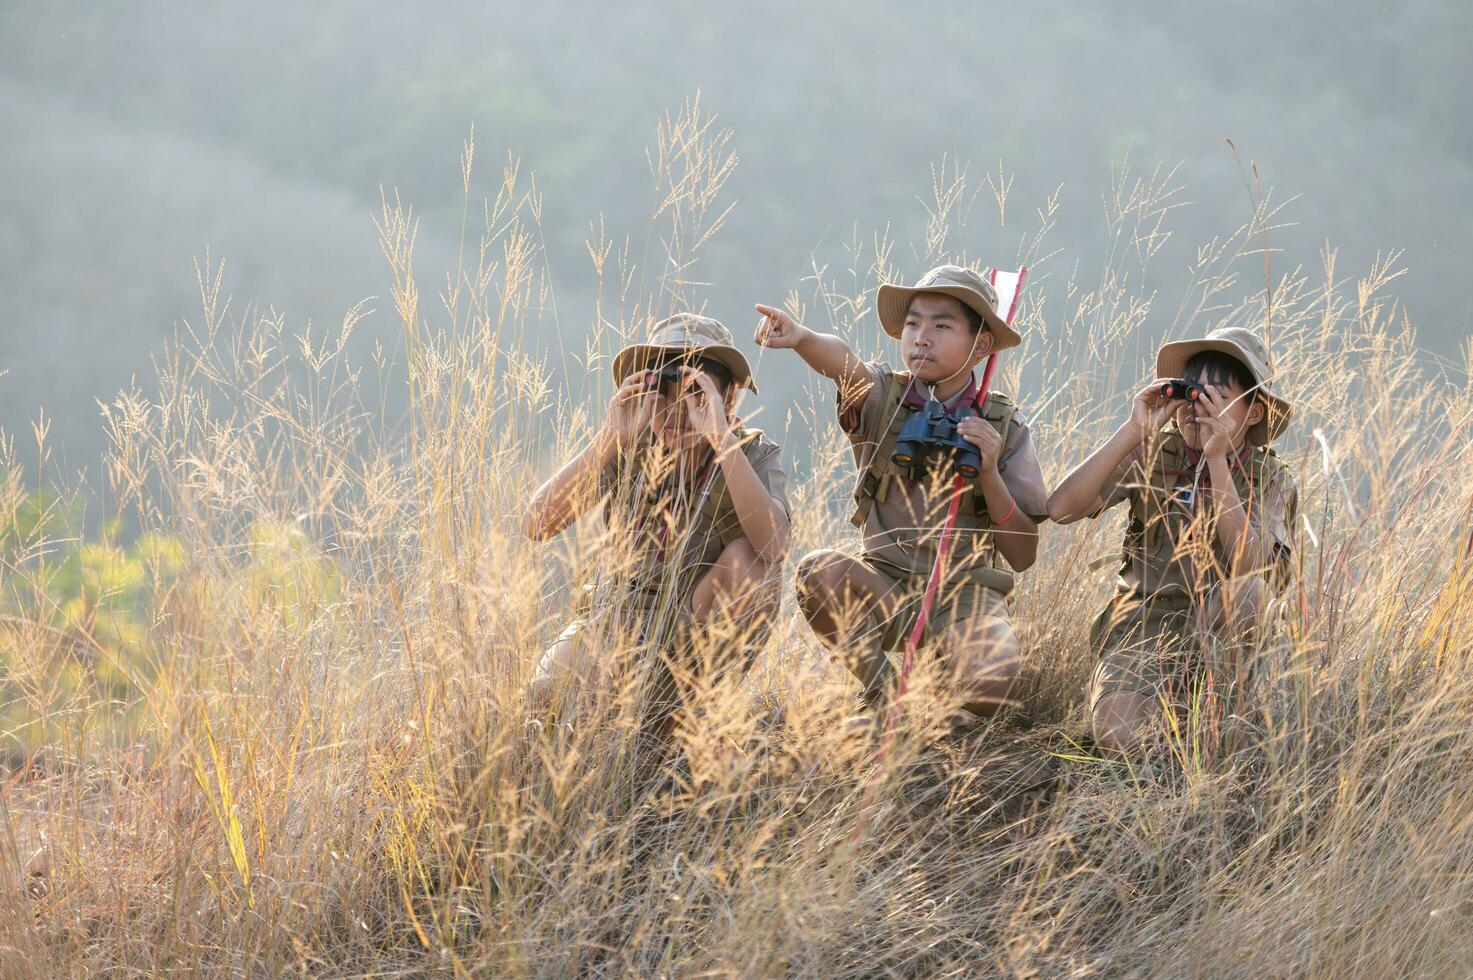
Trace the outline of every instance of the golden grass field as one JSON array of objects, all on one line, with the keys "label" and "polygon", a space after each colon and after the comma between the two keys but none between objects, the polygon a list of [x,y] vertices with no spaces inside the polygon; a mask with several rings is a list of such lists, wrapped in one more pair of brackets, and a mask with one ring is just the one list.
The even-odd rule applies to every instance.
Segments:
[{"label": "golden grass field", "polygon": [[[599,289],[598,324],[585,345],[549,355],[588,376],[560,397],[533,351],[532,324],[556,303],[540,246],[541,199],[529,176],[512,163],[485,206],[470,197],[473,142],[466,142],[467,230],[461,268],[423,273],[412,265],[415,217],[388,193],[379,224],[403,338],[399,357],[352,364],[344,351],[363,306],[301,343],[276,313],[231,309],[216,266],[201,266],[201,307],[162,356],[156,393],[125,392],[103,409],[111,444],[102,481],[37,505],[21,461],[46,451],[44,429],[6,435],[0,484],[0,972],[6,975],[1466,975],[1473,971],[1473,439],[1468,347],[1448,364],[1420,350],[1394,299],[1395,255],[1357,272],[1274,267],[1276,206],[1259,197],[1237,234],[1201,246],[1176,310],[1142,293],[1138,273],[1166,235],[1175,195],[1170,174],[1118,176],[1108,266],[1086,278],[1051,257],[1054,203],[1021,218],[1038,226],[1017,256],[971,256],[960,224],[965,176],[942,164],[928,195],[931,232],[913,247],[857,232],[842,274],[814,264],[785,301],[868,356],[883,351],[870,306],[875,284],[941,256],[1035,269],[1019,318],[1026,344],[1003,362],[998,389],[1017,394],[1055,481],[1126,413],[1126,392],[1149,369],[1146,321],[1176,338],[1229,322],[1270,333],[1283,390],[1297,404],[1283,447],[1301,488],[1297,578],[1240,707],[1244,722],[1188,710],[1129,762],[1096,757],[1081,737],[1088,626],[1112,588],[1109,569],[1087,565],[1119,549],[1120,518],[1046,528],[1013,610],[1028,661],[1022,708],[938,756],[920,710],[878,768],[873,747],[842,720],[855,711],[855,687],[812,638],[792,602],[791,563],[808,549],[854,539],[845,512],[853,466],[832,418],[831,394],[816,377],[803,401],[755,420],[790,451],[812,430],[812,469],[794,475],[793,548],[778,631],[746,681],[701,692],[676,740],[683,761],[656,766],[635,738],[629,685],[593,684],[559,718],[530,718],[522,706],[522,683],[567,616],[572,589],[617,578],[617,549],[594,518],[549,546],[519,533],[521,503],[555,463],[584,443],[611,391],[606,364],[651,319],[699,296],[701,247],[726,216],[729,138],[692,104],[663,121],[650,155],[654,203],[646,240],[609,236],[595,221],[588,250]],[[81,541],[69,494],[124,516],[144,535]],[[389,421],[364,408],[361,393],[408,383],[410,414]],[[748,317],[725,319],[750,351]]]}]

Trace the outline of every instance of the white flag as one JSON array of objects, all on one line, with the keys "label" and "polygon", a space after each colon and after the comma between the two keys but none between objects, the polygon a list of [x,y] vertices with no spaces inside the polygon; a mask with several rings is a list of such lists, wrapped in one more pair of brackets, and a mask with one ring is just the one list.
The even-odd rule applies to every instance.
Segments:
[{"label": "white flag", "polygon": [[994,269],[989,273],[989,280],[996,290],[998,301],[998,313],[1010,326],[1016,312],[1021,289],[1028,271],[1026,266],[1015,272],[1010,272]]}]

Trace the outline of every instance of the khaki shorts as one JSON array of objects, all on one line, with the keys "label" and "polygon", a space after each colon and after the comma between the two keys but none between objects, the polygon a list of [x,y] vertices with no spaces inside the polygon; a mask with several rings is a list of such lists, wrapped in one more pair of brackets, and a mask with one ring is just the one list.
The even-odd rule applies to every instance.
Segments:
[{"label": "khaki shorts", "polygon": [[[952,626],[977,617],[986,616],[1008,621],[1007,595],[966,576],[956,576],[941,583],[926,628],[926,638],[935,638]],[[894,651],[903,649],[914,626],[922,606],[928,579],[927,575],[915,576],[893,566],[860,554],[858,560],[893,584],[898,591],[891,591],[892,596],[899,594],[902,598],[882,624],[881,640],[883,651]]]},{"label": "khaki shorts", "polygon": [[1092,707],[1101,697],[1109,694],[1132,693],[1154,700],[1163,692],[1176,698],[1184,695],[1193,678],[1200,674],[1205,646],[1215,642],[1211,634],[1203,635],[1198,626],[1196,615],[1189,602],[1140,603],[1134,600],[1117,598],[1097,618],[1091,628],[1091,643],[1098,659],[1092,678],[1089,701]]},{"label": "khaki shorts", "polygon": [[[717,678],[736,668],[744,676],[768,641],[772,627],[772,617],[756,618],[740,635],[717,643],[695,626],[683,599],[669,614],[663,630],[649,644],[649,656],[639,657],[635,667],[649,670],[643,681],[645,704],[640,713],[651,719],[665,718],[683,702],[688,680]],[[581,597],[575,608],[576,615],[540,660],[534,675],[536,679],[588,676],[592,666],[605,666],[589,643],[589,632],[598,637],[590,593]],[[615,632],[626,634],[613,641],[631,646],[650,641],[638,634],[647,633],[655,610],[642,595],[625,593],[622,604],[611,611],[622,621],[611,624]]]}]

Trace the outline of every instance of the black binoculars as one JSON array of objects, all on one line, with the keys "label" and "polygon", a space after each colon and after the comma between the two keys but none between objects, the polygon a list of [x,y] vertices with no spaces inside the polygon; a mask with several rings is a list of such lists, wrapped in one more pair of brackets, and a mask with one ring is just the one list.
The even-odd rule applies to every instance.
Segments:
[{"label": "black binoculars", "polygon": [[915,471],[928,467],[928,458],[934,454],[950,456],[956,473],[967,479],[974,479],[981,470],[981,458],[976,446],[962,438],[957,431],[959,421],[974,414],[969,405],[959,405],[954,413],[948,413],[938,400],[930,399],[922,410],[915,413],[905,422],[897,438],[891,458],[894,465]]},{"label": "black binoculars", "polygon": [[1205,394],[1203,387],[1195,382],[1183,379],[1174,379],[1163,382],[1159,390],[1160,397],[1169,400],[1185,400],[1195,402],[1201,400]]},{"label": "black binoculars", "polygon": [[655,371],[656,377],[646,383],[647,390],[660,392],[673,402],[678,396],[685,378],[682,365],[669,363]]},{"label": "black binoculars", "polygon": [[678,398],[688,383],[684,370],[690,368],[706,374],[716,380],[718,384],[729,387],[731,383],[731,373],[722,363],[706,357],[691,357],[687,356],[652,365],[646,369],[657,376],[645,384],[646,390],[660,392],[673,401]]}]

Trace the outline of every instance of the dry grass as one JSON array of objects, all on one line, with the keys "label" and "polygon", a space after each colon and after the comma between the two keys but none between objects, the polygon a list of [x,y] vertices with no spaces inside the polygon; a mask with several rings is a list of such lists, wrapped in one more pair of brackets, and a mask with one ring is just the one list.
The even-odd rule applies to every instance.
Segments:
[{"label": "dry grass", "polygon": [[[540,195],[512,163],[496,196],[468,218],[484,232],[429,302],[412,267],[413,215],[390,196],[379,224],[401,319],[412,413],[390,425],[362,409],[361,385],[404,382],[404,366],[347,364],[342,342],[363,310],[350,312],[338,337],[297,344],[278,318],[229,311],[213,267],[202,275],[203,312],[161,362],[159,397],[128,393],[108,406],[108,500],[177,545],[177,568],[149,565],[146,629],[106,642],[97,609],[67,616],[46,599],[57,526],[5,538],[6,594],[0,628],[11,742],[42,751],[0,783],[0,967],[10,974],[722,974],[1468,975],[1473,884],[1473,600],[1469,377],[1421,353],[1387,292],[1395,258],[1350,281],[1333,269],[1274,275],[1271,305],[1261,287],[1268,204],[1237,235],[1205,246],[1170,331],[1178,336],[1230,321],[1268,328],[1298,420],[1288,450],[1302,489],[1298,578],[1245,710],[1256,728],[1241,751],[1228,752],[1216,720],[1188,712],[1140,761],[1102,761],[1077,744],[1088,625],[1110,587],[1086,562],[1118,548],[1119,520],[1045,531],[1041,562],[1023,577],[1015,612],[1029,660],[1026,712],[929,761],[919,715],[878,773],[871,746],[844,733],[854,687],[823,655],[787,600],[775,640],[745,683],[702,692],[680,737],[684,765],[655,767],[633,736],[629,685],[594,685],[560,724],[527,724],[520,685],[565,617],[572,589],[616,579],[619,565],[593,520],[552,547],[529,544],[515,529],[530,484],[584,440],[607,394],[606,359],[650,318],[700,295],[699,247],[722,223],[721,186],[734,162],[723,135],[692,105],[663,122],[651,163],[656,203],[645,242],[591,235],[601,318],[585,349],[557,351],[588,372],[588,388],[558,399],[526,336],[556,303],[540,256]],[[1152,349],[1139,327],[1169,318],[1139,288],[1139,271],[1167,233],[1172,178],[1120,179],[1110,210],[1116,249],[1096,284],[1062,280],[1045,248],[1053,203],[1019,257],[1037,269],[1022,315],[1027,346],[1007,361],[999,386],[1021,396],[1052,480],[1116,423]],[[812,470],[794,482],[794,553],[852,537],[841,511],[851,478],[820,384],[788,424],[822,434]],[[804,316],[879,350],[869,303],[878,277],[893,273],[892,242],[855,235],[851,271],[834,276],[816,262],[788,299]],[[964,174],[938,169],[930,228],[908,271],[932,257],[960,256]],[[60,664],[124,678],[110,687],[56,683]],[[24,499],[13,443],[7,446],[6,515]],[[877,802],[857,833],[857,807],[872,779]]]}]

